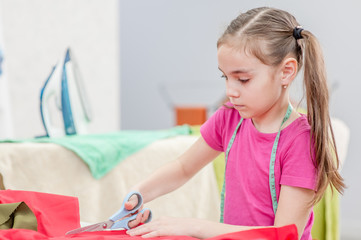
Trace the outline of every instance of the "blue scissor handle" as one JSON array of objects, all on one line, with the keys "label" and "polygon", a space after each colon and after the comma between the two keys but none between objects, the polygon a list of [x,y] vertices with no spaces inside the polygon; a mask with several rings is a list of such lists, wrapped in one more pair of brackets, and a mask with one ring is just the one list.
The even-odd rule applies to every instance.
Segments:
[{"label": "blue scissor handle", "polygon": [[123,219],[114,223],[110,228],[111,229],[117,229],[119,228],[130,229],[128,223],[133,220],[136,219],[137,215],[140,213],[142,214],[147,210],[149,210],[149,216],[147,220],[144,222],[146,223],[150,221],[151,221],[152,217],[152,213],[151,213],[150,209],[147,208],[142,210],[139,213],[131,216]]},{"label": "blue scissor handle", "polygon": [[[128,222],[134,220],[138,214],[133,215],[129,217],[125,218],[124,217],[130,214],[132,214],[136,212],[141,207],[143,203],[143,199],[140,193],[136,191],[130,191],[132,192],[128,193],[124,200],[121,208],[113,215],[112,215],[109,219],[113,221],[114,223],[111,227],[111,229],[120,228],[124,228],[129,229]],[[129,210],[125,209],[125,203],[134,195],[136,195],[138,199],[138,202],[136,206],[131,210]],[[149,222],[151,219],[151,211],[148,209],[150,212],[150,214],[146,222]],[[142,214],[147,209],[142,209],[144,210],[140,211]]]},{"label": "blue scissor handle", "polygon": [[[140,193],[135,191],[131,191],[125,198],[123,202],[122,207],[113,215],[109,218],[111,220],[115,222],[116,221],[126,216],[135,212],[141,207],[143,203],[143,199]],[[133,195],[137,195],[138,201],[137,205],[131,210],[129,210],[125,209],[125,204]]]}]

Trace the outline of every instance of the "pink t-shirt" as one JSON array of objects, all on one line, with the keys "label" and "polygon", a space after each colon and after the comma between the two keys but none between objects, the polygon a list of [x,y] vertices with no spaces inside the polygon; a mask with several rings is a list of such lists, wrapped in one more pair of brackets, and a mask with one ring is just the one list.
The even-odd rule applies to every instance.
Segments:
[{"label": "pink t-shirt", "polygon": [[[226,192],[224,212],[224,222],[228,224],[250,226],[273,226],[275,216],[273,211],[269,183],[269,167],[271,152],[277,133],[261,133],[254,126],[251,119],[244,119],[238,131],[228,157],[226,172]],[[281,185],[286,185],[316,190],[317,171],[310,152],[310,128],[306,116],[302,115],[281,131],[276,155],[275,166],[275,176],[277,199],[279,198],[280,189]],[[229,142],[241,118],[237,110],[220,107],[201,128],[201,135],[210,147],[218,151],[226,151]],[[313,212],[312,210],[301,239],[306,240],[311,239],[311,230],[313,222]]]}]

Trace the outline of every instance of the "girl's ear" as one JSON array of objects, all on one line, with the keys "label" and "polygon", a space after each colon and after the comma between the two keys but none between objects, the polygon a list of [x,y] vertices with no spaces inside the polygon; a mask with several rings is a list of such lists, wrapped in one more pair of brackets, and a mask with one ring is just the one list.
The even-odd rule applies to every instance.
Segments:
[{"label": "girl's ear", "polygon": [[282,80],[281,84],[284,86],[286,86],[290,85],[297,74],[297,65],[298,67],[297,60],[294,58],[287,58],[283,61],[282,70],[281,68],[282,74]]}]

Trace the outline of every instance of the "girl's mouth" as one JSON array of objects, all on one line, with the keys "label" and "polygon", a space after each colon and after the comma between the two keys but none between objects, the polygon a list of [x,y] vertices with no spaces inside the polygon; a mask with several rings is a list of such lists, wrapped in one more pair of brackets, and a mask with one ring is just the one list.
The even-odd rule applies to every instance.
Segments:
[{"label": "girl's mouth", "polygon": [[246,106],[242,105],[235,105],[234,103],[234,107],[236,110],[240,110],[244,108]]}]

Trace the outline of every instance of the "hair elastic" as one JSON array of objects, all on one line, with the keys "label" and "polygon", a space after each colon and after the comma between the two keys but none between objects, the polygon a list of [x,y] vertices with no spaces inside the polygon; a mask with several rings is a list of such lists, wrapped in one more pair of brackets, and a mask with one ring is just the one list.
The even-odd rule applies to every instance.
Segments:
[{"label": "hair elastic", "polygon": [[304,29],[303,30],[302,26],[296,26],[293,30],[293,35],[296,40],[304,38],[303,37],[301,34],[301,33]]}]

